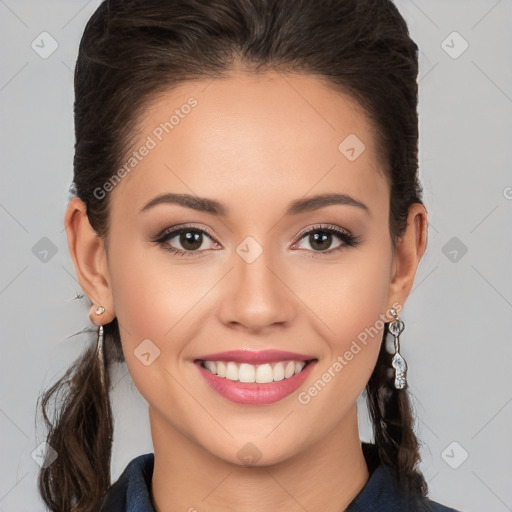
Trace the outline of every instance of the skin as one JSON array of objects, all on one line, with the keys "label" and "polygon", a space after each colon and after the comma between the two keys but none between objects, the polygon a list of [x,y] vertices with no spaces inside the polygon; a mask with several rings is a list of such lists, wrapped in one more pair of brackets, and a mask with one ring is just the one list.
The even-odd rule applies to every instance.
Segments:
[{"label": "skin", "polygon": [[[343,511],[370,478],[359,440],[356,401],[368,381],[377,359],[382,328],[307,405],[298,402],[298,393],[309,389],[350,347],[359,334],[399,303],[398,310],[405,304],[426,245],[427,213],[420,203],[410,206],[407,229],[393,253],[388,227],[390,187],[381,171],[383,162],[376,149],[374,127],[352,98],[333,90],[316,77],[269,72],[258,77],[239,71],[222,80],[189,82],[158,97],[138,122],[140,137],[134,147],[139,148],[151,131],[193,95],[199,103],[110,193],[111,221],[107,248],[89,224],[82,201],[71,199],[65,217],[69,248],[82,290],[94,302],[90,320],[100,326],[118,317],[127,366],[134,383],[148,403],[155,462],[151,493],[156,510],[239,511]],[[193,360],[201,354],[242,348],[288,350],[318,357],[318,365],[299,391],[273,404],[258,406],[232,403],[212,390],[201,377]],[[215,238],[203,235],[202,257],[179,257],[152,242],[163,229],[187,223],[211,230]],[[225,218],[173,204],[161,204],[142,213],[138,212],[147,202],[162,192],[187,193],[220,201],[230,212]],[[351,205],[334,205],[294,216],[283,216],[288,203],[306,196],[333,192],[346,193],[367,205],[372,215]],[[334,235],[331,244],[316,250],[301,232],[318,223],[344,228],[360,238],[359,245],[324,254],[345,243]],[[350,134],[355,134],[367,147],[355,161],[349,161],[337,147]],[[235,250],[248,235],[256,239],[264,252],[250,265]],[[160,355],[146,367],[133,352],[147,338],[160,349]],[[248,442],[256,446],[262,457],[251,466],[243,465],[237,454]],[[184,251],[178,236],[166,242]],[[99,317],[92,312],[100,303],[107,310]]]}]

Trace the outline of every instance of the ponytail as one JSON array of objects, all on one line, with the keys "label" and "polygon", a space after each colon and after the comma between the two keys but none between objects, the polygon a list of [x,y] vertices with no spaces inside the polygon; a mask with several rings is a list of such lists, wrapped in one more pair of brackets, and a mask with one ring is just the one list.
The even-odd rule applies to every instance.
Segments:
[{"label": "ponytail", "polygon": [[375,368],[366,386],[367,406],[373,426],[375,442],[381,462],[392,469],[400,484],[402,490],[407,496],[426,497],[428,490],[427,484],[421,472],[417,470],[417,465],[421,459],[419,452],[419,443],[413,428],[413,418],[407,388],[397,390],[394,386],[394,371],[391,364],[393,355],[387,351],[386,342],[389,324],[385,324],[383,339]]},{"label": "ponytail", "polygon": [[[87,348],[58,381],[42,395],[41,407],[44,420],[48,428],[47,442],[57,454],[57,458],[48,466],[41,469],[38,481],[39,491],[44,502],[52,512],[97,512],[99,506],[105,493],[110,486],[110,467],[113,432],[113,422],[109,394],[110,379],[108,369],[108,351],[104,350],[105,368],[105,381],[103,386],[101,380],[101,365],[96,353],[96,344]],[[57,398],[64,393],[60,412],[53,422],[49,419],[48,412],[50,401]],[[111,322],[106,330],[118,329]]]}]

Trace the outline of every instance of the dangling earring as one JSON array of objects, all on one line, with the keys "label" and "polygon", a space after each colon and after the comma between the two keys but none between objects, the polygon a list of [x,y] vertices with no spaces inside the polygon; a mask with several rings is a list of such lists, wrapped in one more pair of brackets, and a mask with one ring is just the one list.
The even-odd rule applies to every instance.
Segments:
[{"label": "dangling earring", "polygon": [[394,345],[395,353],[392,361],[392,365],[395,370],[395,378],[394,385],[396,389],[403,389],[406,385],[406,375],[407,365],[405,360],[399,353],[400,348],[399,341],[399,337],[404,329],[404,323],[399,319],[395,309],[391,309],[390,312],[395,318],[389,325],[389,331],[394,335]]},{"label": "dangling earring", "polygon": [[[103,348],[104,332],[103,325],[99,325],[96,355],[97,359],[98,358],[100,366],[101,381],[103,388],[105,383],[105,366],[104,361]],[[96,315],[100,315],[104,313],[105,309],[103,306],[99,306],[95,311]]]}]

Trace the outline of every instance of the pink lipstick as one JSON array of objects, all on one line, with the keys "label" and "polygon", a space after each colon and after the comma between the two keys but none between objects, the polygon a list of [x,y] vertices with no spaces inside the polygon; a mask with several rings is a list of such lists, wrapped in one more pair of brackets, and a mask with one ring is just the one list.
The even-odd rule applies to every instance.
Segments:
[{"label": "pink lipstick", "polygon": [[235,403],[251,405],[264,405],[276,402],[288,396],[298,389],[308,377],[318,360],[312,356],[289,352],[274,350],[255,351],[251,350],[237,350],[203,355],[194,361],[200,373],[210,387],[225,398]]}]

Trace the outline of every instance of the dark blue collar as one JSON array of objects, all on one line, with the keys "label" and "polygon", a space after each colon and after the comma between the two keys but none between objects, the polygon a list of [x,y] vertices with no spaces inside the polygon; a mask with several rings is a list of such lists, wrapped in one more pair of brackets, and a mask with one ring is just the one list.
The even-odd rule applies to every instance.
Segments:
[{"label": "dark blue collar", "polygon": [[[397,480],[390,468],[381,464],[374,444],[362,442],[363,453],[370,473],[370,477],[365,486],[348,506],[345,512],[460,512],[454,509],[446,507],[428,499],[420,500],[416,499],[411,500],[400,491]],[[127,466],[119,478],[110,488],[101,509],[102,512],[157,512],[152,504],[150,496],[151,483],[154,465],[154,453],[147,453],[134,458]]]}]

